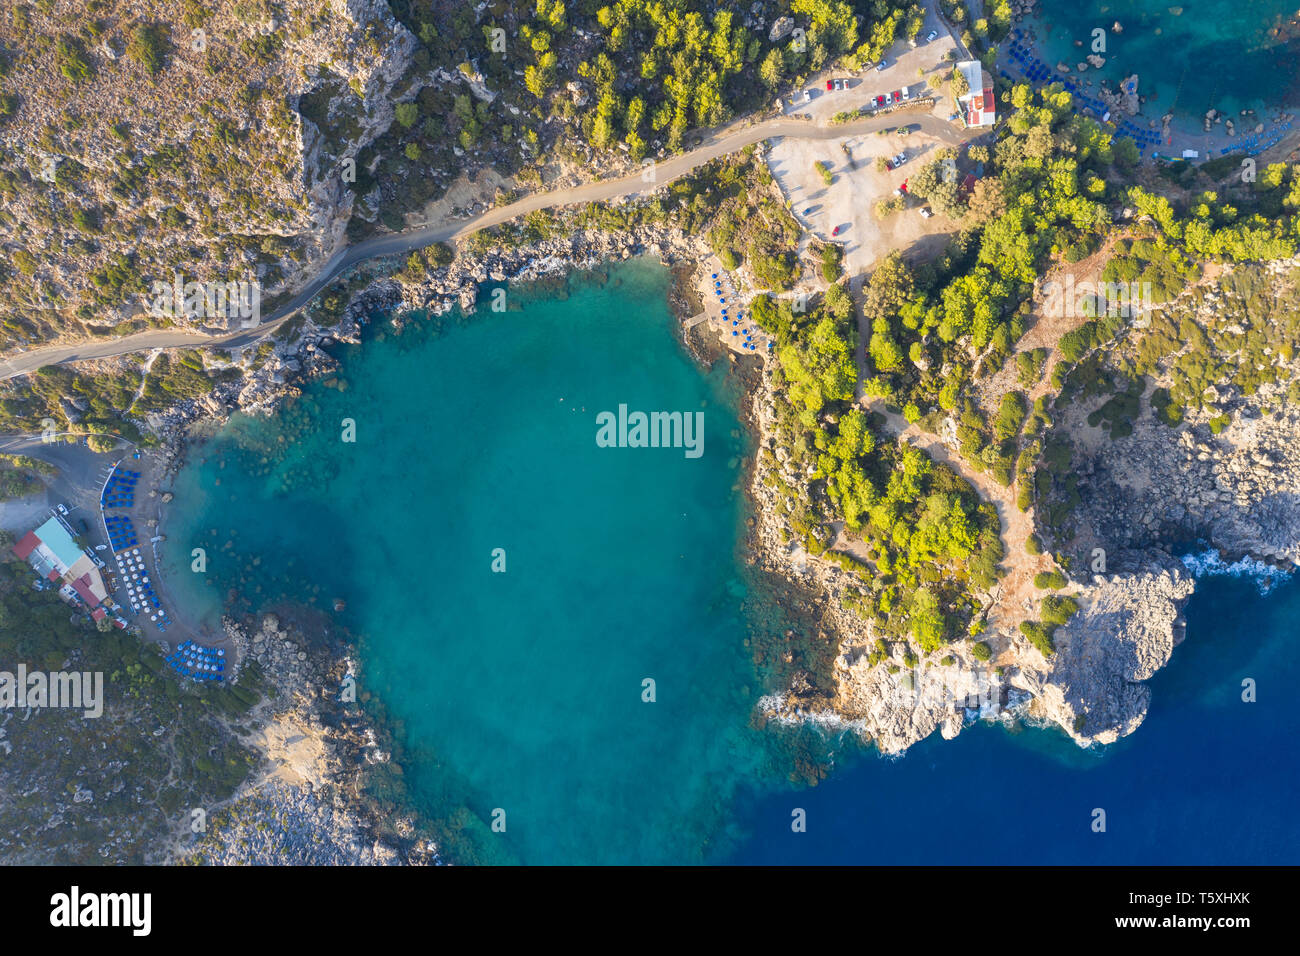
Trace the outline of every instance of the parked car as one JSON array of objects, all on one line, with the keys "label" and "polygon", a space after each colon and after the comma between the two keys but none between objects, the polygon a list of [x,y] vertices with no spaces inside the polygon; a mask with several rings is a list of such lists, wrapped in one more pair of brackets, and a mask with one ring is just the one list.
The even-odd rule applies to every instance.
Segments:
[{"label": "parked car", "polygon": [[834,87],[833,81],[828,79],[826,82],[826,91],[832,91]]},{"label": "parked car", "polygon": [[891,171],[895,168],[895,164],[893,160],[887,158],[885,161],[886,168]]},{"label": "parked car", "polygon": [[842,79],[834,79],[834,86],[835,90],[840,91],[845,90],[845,81]]},{"label": "parked car", "polygon": [[920,215],[924,218],[931,218],[933,214],[929,207],[922,207],[920,210]]},{"label": "parked car", "polygon": [[803,102],[807,102],[811,101],[812,97],[812,90],[804,90],[802,98]]},{"label": "parked car", "polygon": [[837,225],[833,228],[832,233],[832,237],[838,236],[841,227]]},{"label": "parked car", "polygon": [[937,31],[931,30],[926,38],[926,42],[932,42],[937,39],[938,35]]},{"label": "parked car", "polygon": [[903,165],[907,161],[907,156],[905,152],[902,152],[893,158],[893,163],[895,167]]},{"label": "parked car", "polygon": [[901,102],[903,97],[901,91],[896,90],[891,93],[892,102],[897,103]]},{"label": "parked car", "polygon": [[67,507],[61,503],[56,506],[59,514],[66,517],[69,513]]},{"label": "parked car", "polygon": [[879,95],[875,97],[874,102],[876,108],[880,108],[886,105],[887,101],[885,95]]},{"label": "parked car", "polygon": [[107,545],[103,544],[95,545],[95,551],[102,551],[107,549]]},{"label": "parked car", "polygon": [[895,189],[894,194],[899,197],[903,196],[907,193],[908,181],[905,179],[900,185],[900,186]]},{"label": "parked car", "polygon": [[877,72],[883,72],[886,68],[888,64],[888,60],[882,60],[875,68]]}]

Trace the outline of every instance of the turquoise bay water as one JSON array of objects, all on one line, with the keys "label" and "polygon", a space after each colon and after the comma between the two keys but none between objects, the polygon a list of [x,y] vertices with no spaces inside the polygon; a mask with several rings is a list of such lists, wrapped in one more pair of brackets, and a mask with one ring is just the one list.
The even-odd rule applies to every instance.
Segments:
[{"label": "turquoise bay water", "polygon": [[[1200,130],[1200,120],[1211,107],[1236,119],[1242,108],[1293,108],[1300,103],[1300,72],[1295,68],[1300,55],[1300,30],[1285,25],[1300,9],[1294,0],[1198,0],[1176,4],[1163,0],[1131,0],[1122,4],[1100,0],[1041,0],[1042,15],[1032,22],[1049,65],[1063,60],[1073,68],[1092,51],[1093,29],[1104,28],[1107,62],[1101,71],[1090,69],[1082,76],[1107,79],[1114,88],[1122,78],[1136,72],[1141,79],[1139,92],[1149,98],[1143,114],[1155,120],[1171,108],[1191,129]],[[1121,33],[1110,32],[1116,20],[1124,27]],[[1285,27],[1280,35],[1270,32],[1279,25]]]},{"label": "turquoise bay water", "polygon": [[[432,802],[462,797],[483,821],[504,808],[507,827],[500,858],[553,862],[700,859],[721,803],[757,757],[747,724],[756,697],[738,609],[746,591],[734,557],[741,516],[738,485],[746,449],[723,378],[701,375],[672,337],[665,271],[636,263],[618,270],[610,284],[577,286],[568,301],[531,301],[520,311],[484,315],[435,337],[426,324],[347,353],[344,391],[316,386],[281,422],[236,421],[177,486],[180,500],[206,499],[202,516],[169,536],[172,553],[187,565],[192,540],[217,553],[210,574],[223,593],[242,575],[245,594],[262,578],[265,596],[311,597],[325,610],[336,596],[348,602],[343,621],[362,637],[364,682],[402,722],[409,745],[434,765],[409,767],[408,776]],[[630,410],[704,412],[703,455],[689,459],[681,448],[597,448],[596,415],[622,404]],[[345,417],[356,421],[356,444],[340,441]],[[505,550],[505,573],[491,571],[497,548]],[[642,702],[645,679],[654,680],[655,702]],[[282,450],[260,465],[266,445]]]},{"label": "turquoise bay water", "polygon": [[[330,611],[336,597],[348,605],[336,618],[359,637],[363,686],[379,696],[398,736],[405,782],[419,806],[443,821],[453,858],[505,862],[1294,862],[1300,839],[1286,803],[1298,782],[1292,747],[1300,722],[1285,693],[1300,677],[1289,636],[1300,602],[1295,582],[1260,600],[1246,581],[1208,580],[1189,607],[1189,638],[1155,680],[1153,713],[1137,734],[1102,753],[1082,753],[1057,732],[973,726],[954,741],[927,740],[897,762],[862,756],[830,739],[815,744],[837,767],[817,789],[794,791],[786,781],[793,745],[774,731],[750,729],[752,706],[763,689],[745,640],[773,623],[750,617],[755,591],[737,551],[745,505],[738,487],[749,448],[736,421],[737,397],[722,374],[701,374],[674,341],[662,268],[634,262],[614,269],[606,282],[571,281],[566,296],[509,294],[519,309],[463,322],[432,320],[341,352],[342,371],[269,420],[238,419],[197,452],[177,481],[176,517],[167,541],[171,588],[215,615],[223,603],[253,612],[290,599]],[[704,411],[704,455],[688,460],[680,449],[597,448],[596,415],[622,403],[634,410]],[[1111,831],[1103,841],[1087,830],[1088,812],[1098,805],[1111,812]],[[1243,675],[1260,680],[1260,703],[1242,705],[1236,695]],[[187,570],[194,546],[210,551],[206,581]],[[809,811],[808,833],[790,833],[792,807]],[[341,441],[344,418],[355,421],[356,443]],[[496,548],[505,549],[506,573],[490,570]],[[641,701],[645,678],[655,680],[656,702]],[[497,808],[505,811],[506,833],[489,829]]]}]

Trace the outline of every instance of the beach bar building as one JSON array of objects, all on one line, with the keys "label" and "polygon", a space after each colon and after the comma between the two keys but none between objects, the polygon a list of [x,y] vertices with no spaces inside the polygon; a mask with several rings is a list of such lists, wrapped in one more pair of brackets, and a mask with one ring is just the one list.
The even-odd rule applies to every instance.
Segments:
[{"label": "beach bar building", "polygon": [[968,88],[968,92],[957,98],[965,125],[971,128],[992,127],[996,121],[996,111],[993,80],[990,75],[976,59],[957,62],[956,68],[965,80]]},{"label": "beach bar building", "polygon": [[[77,545],[69,528],[57,517],[51,517],[46,522],[27,534],[13,547],[13,551],[19,558],[28,562],[41,579],[59,587],[61,595],[70,603],[82,602],[93,616],[109,596],[98,567],[92,556]],[[108,613],[100,610],[99,618]]]}]

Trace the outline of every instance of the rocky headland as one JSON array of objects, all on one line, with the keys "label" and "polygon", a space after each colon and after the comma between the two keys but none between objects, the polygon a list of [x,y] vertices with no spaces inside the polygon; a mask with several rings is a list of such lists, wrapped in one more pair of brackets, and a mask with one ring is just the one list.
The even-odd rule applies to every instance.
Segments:
[{"label": "rocky headland", "polygon": [[409,811],[389,815],[361,795],[367,788],[367,776],[392,760],[377,729],[360,705],[356,664],[341,647],[305,637],[297,628],[286,627],[275,614],[264,614],[258,625],[244,625],[227,618],[225,633],[236,648],[240,668],[256,661],[278,692],[261,706],[241,742],[262,757],[258,768],[229,801],[211,809],[200,831],[184,830],[171,849],[171,862],[222,865],[336,865],[433,864],[441,862],[432,836]]},{"label": "rocky headland", "polygon": [[[952,645],[943,665],[912,658],[906,643],[885,641],[882,661],[880,634],[851,608],[856,581],[848,570],[809,554],[783,524],[772,487],[758,470],[751,491],[757,503],[760,564],[821,598],[819,624],[838,648],[829,683],[798,672],[783,693],[766,696],[760,707],[769,720],[806,722],[854,732],[886,754],[898,753],[937,730],[950,739],[974,719],[1021,717],[1057,726],[1080,746],[1105,745],[1135,731],[1147,714],[1152,693],[1145,682],[1169,661],[1185,632],[1184,606],[1193,592],[1201,554],[1217,565],[1238,562],[1245,573],[1286,575],[1300,558],[1300,416],[1294,401],[1299,369],[1282,341],[1246,357],[1234,353],[1252,329],[1283,327],[1296,263],[1274,263],[1242,279],[1242,294],[1223,288],[1178,299],[1173,323],[1190,312],[1206,331],[1206,363],[1227,370],[1249,368],[1268,357],[1278,365],[1275,379],[1245,387],[1227,380],[1210,385],[1176,425],[1158,419],[1152,401],[1156,389],[1174,385],[1173,364],[1193,350],[1170,339],[1174,352],[1153,368],[1135,415],[1112,435],[1094,418],[1107,393],[1059,408],[1052,435],[1068,443],[1077,502],[1064,535],[1038,523],[1039,531],[1074,570],[1060,593],[1075,601],[1079,610],[1053,633],[1054,652],[1048,656],[1005,622],[988,632],[1003,651],[987,663],[970,656],[968,645]],[[768,374],[753,401],[761,448],[774,452],[767,465],[783,483],[800,481],[774,438],[775,403],[782,400],[779,384]],[[1106,349],[1110,369],[1138,353],[1141,322]],[[1271,283],[1263,296],[1255,283]]]}]

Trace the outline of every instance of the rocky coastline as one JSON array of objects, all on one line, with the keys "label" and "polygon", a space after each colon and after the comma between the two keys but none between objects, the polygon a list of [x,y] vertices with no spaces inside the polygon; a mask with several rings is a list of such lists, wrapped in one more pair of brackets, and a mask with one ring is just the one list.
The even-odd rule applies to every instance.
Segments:
[{"label": "rocky coastline", "polygon": [[[784,691],[764,698],[759,706],[766,719],[851,731],[886,755],[899,753],[938,730],[949,740],[976,719],[1022,719],[1058,728],[1081,747],[1109,744],[1136,730],[1147,714],[1152,694],[1145,681],[1167,663],[1185,634],[1184,606],[1192,594],[1201,564],[1236,565],[1242,573],[1288,575],[1300,560],[1300,415],[1288,403],[1288,389],[1298,371],[1248,396],[1228,385],[1207,393],[1212,402],[1175,428],[1155,421],[1148,395],[1129,435],[1112,439],[1087,421],[1094,404],[1069,408],[1057,423],[1057,433],[1072,437],[1080,503],[1075,513],[1076,535],[1055,543],[1057,552],[1074,556],[1075,578],[1062,592],[1077,601],[1080,610],[1054,633],[1055,653],[1046,657],[1019,632],[996,627],[990,632],[1007,650],[987,665],[971,657],[961,644],[946,650],[947,665],[908,664],[906,646],[893,642],[883,663],[871,657],[879,635],[842,600],[855,586],[855,578],[837,565],[809,554],[782,526],[775,492],[757,472],[750,488],[757,516],[756,548],[761,565],[799,587],[817,607],[821,626],[838,649],[829,688],[805,672],[795,673]],[[760,449],[773,452],[770,466],[782,483],[796,484],[800,477],[784,469],[773,426],[779,389],[767,372],[752,399]],[[1203,560],[1175,557],[1190,552],[1208,555]]]},{"label": "rocky coastline", "polygon": [[[245,623],[226,618],[222,626],[236,650],[239,670],[255,662],[277,690],[275,697],[261,704],[241,742],[262,755],[261,765],[231,799],[209,811],[201,831],[179,833],[168,854],[168,863],[231,865],[365,865],[441,863],[437,845],[427,827],[409,810],[391,815],[359,795],[368,789],[365,776],[391,762],[391,749],[382,731],[361,707],[357,664],[340,641],[304,636],[306,628],[284,623],[278,615],[266,612],[258,621]],[[328,633],[320,622],[311,622],[311,634]]]},{"label": "rocky coastline", "polygon": [[[330,630],[330,622],[315,620],[296,626],[269,612],[256,621],[223,620],[223,636],[238,670],[255,663],[278,690],[275,698],[262,704],[240,741],[261,755],[260,766],[231,799],[211,810],[201,832],[180,831],[163,854],[168,863],[222,865],[277,864],[322,865],[442,864],[439,848],[428,826],[398,802],[381,807],[363,796],[365,777],[393,760],[386,729],[361,709],[358,665],[343,641],[305,637]],[[471,260],[462,254],[450,264],[412,281],[397,276],[391,263],[376,263],[373,274],[352,294],[337,324],[322,326],[307,317],[292,341],[276,343],[265,361],[199,399],[184,401],[148,422],[165,443],[159,451],[165,477],[174,477],[192,448],[237,412],[268,415],[282,402],[301,394],[301,383],[330,375],[339,365],[327,350],[336,343],[360,344],[369,315],[384,310],[396,332],[425,314],[437,316],[456,308],[472,313],[477,307],[480,282],[543,283],[640,255],[654,255],[675,273],[669,300],[679,316],[694,314],[688,280],[707,250],[701,241],[671,228],[642,228],[626,233],[580,232],[527,246],[501,247]],[[702,337],[688,335],[683,324],[683,342],[702,362],[714,350]],[[348,682],[355,688],[352,702],[341,700]]]},{"label": "rocky coastline", "polygon": [[[811,633],[786,639],[824,642],[833,660],[830,684],[796,668],[782,691],[760,699],[759,719],[852,732],[884,754],[898,754],[936,731],[949,740],[977,720],[1025,720],[1058,727],[1081,746],[1108,744],[1137,729],[1149,708],[1148,678],[1168,662],[1184,633],[1183,607],[1194,588],[1194,578],[1172,552],[1192,528],[1225,555],[1293,560],[1300,533],[1300,507],[1286,489],[1300,488],[1300,461],[1291,454],[1300,416],[1274,417],[1265,425],[1247,411],[1215,446],[1189,437],[1192,433],[1141,422],[1125,447],[1107,443],[1112,460],[1082,465],[1092,507],[1080,521],[1109,543],[1109,568],[1069,587],[1081,611],[1056,633],[1057,652],[1047,659],[1017,633],[1003,634],[1009,653],[985,664],[955,644],[948,666],[906,667],[904,647],[894,646],[884,666],[869,659],[877,635],[841,601],[853,583],[848,573],[783,539],[773,492],[756,464],[751,470],[749,560],[759,571],[780,576]],[[426,314],[477,309],[480,283],[558,281],[567,274],[640,255],[654,255],[675,271],[673,303],[686,345],[705,365],[721,352],[705,329],[688,334],[685,321],[697,311],[686,278],[709,253],[701,241],[670,228],[643,227],[627,233],[581,232],[519,247],[502,246],[412,279],[382,264],[352,296],[338,324],[321,327],[308,318],[295,340],[275,347],[274,358],[251,375],[176,413],[170,453],[180,461],[185,429],[200,421],[222,420],[234,409],[266,411],[297,391],[297,381],[328,374],[337,366],[326,350],[334,342],[359,342],[368,315],[387,310],[396,330]],[[339,657],[306,678],[295,665],[294,639],[264,622],[261,629],[230,635],[272,674],[286,666],[296,703],[286,719],[313,730],[333,756],[311,781],[288,782],[272,769],[246,785],[210,837],[185,858],[210,862],[254,862],[281,852],[305,861],[439,862],[431,840],[402,840],[418,830],[410,819],[385,843],[352,797],[358,765],[383,759],[383,751],[321,722],[322,688],[341,678]],[[772,361],[744,361],[750,399],[746,416],[759,448],[775,452],[775,403],[781,400]],[[1158,503],[1114,485],[1114,470],[1135,459],[1147,463]],[[284,834],[332,834],[327,841],[270,837],[258,825],[271,818]],[[1173,508],[1205,505],[1199,521],[1166,523]],[[1244,450],[1256,447],[1277,467],[1268,481]],[[294,762],[272,747],[264,750],[272,766]],[[1263,491],[1269,496],[1264,512],[1251,510]]]}]

